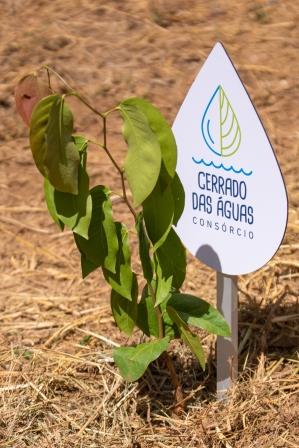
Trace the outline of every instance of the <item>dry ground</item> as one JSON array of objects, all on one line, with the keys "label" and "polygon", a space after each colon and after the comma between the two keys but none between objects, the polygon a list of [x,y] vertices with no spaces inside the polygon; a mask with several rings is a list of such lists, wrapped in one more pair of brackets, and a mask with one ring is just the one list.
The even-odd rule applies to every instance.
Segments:
[{"label": "dry ground", "polygon": [[[11,448],[83,447],[182,448],[248,448],[299,447],[298,324],[299,233],[298,144],[298,90],[299,4],[293,0],[250,1],[156,0],[0,0],[0,51],[1,73],[0,97],[1,188],[0,211],[1,242],[0,341],[0,447]],[[287,184],[290,209],[288,230],[280,250],[268,265],[256,273],[240,278],[240,379],[228,403],[219,405],[214,399],[215,383],[214,338],[204,336],[204,343],[209,359],[207,372],[202,373],[188,350],[175,343],[173,356],[188,398],[185,415],[175,419],[171,413],[173,391],[163,366],[152,365],[151,373],[138,383],[129,385],[121,380],[111,360],[112,345],[125,341],[113,324],[108,305],[109,293],[98,273],[83,282],[80,278],[80,263],[70,233],[60,234],[49,218],[43,201],[42,180],[34,167],[28,145],[27,131],[15,113],[12,93],[16,79],[23,73],[48,62],[103,111],[126,97],[136,95],[147,97],[163,110],[169,121],[173,120],[187,89],[214,43],[221,39],[230,53],[271,137]],[[192,291],[213,302],[215,297],[215,274],[190,257],[185,291]],[[94,148],[90,152],[92,181],[119,188],[117,177],[102,154]],[[82,114],[76,130],[84,129],[89,135],[99,135],[97,121],[84,109],[74,106]],[[124,148],[119,142],[116,129],[112,129],[108,138],[117,158],[123,158]]]}]

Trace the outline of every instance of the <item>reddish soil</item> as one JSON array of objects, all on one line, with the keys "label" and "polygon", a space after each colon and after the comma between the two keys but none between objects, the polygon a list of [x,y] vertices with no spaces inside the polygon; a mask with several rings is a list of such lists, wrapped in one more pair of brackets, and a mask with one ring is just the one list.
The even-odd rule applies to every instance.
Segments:
[{"label": "reddish soil", "polygon": [[[109,0],[2,0],[0,7],[0,57],[1,67],[0,102],[1,186],[0,215],[1,241],[0,342],[0,447],[66,447],[128,447],[133,448],[184,447],[299,447],[298,422],[298,294],[299,262],[298,258],[299,210],[298,166],[298,57],[299,35],[298,30],[299,8],[295,1],[255,0],[250,2],[185,0],[184,4],[175,0]],[[151,375],[135,385],[123,384],[111,360],[111,342],[127,342],[114,325],[109,308],[109,291],[98,272],[82,281],[80,275],[80,260],[73,243],[71,232],[60,233],[49,217],[43,199],[43,181],[33,163],[28,141],[28,132],[15,111],[13,92],[16,82],[24,74],[48,63],[99,109],[105,111],[127,96],[145,96],[162,110],[169,122],[173,120],[187,90],[216,40],[221,40],[229,52],[270,136],[286,182],[289,198],[289,225],[281,248],[273,260],[260,271],[240,278],[240,340],[243,345],[240,357],[240,380],[227,405],[217,405],[214,399],[215,369],[213,337],[203,335],[204,347],[209,358],[207,371],[203,374],[186,348],[174,343],[173,356],[188,399],[185,415],[175,420],[171,413],[173,391],[167,373],[154,367]],[[215,303],[215,274],[189,255],[188,275],[184,289]],[[88,153],[92,183],[104,183],[116,190],[121,189],[117,174],[100,151],[93,146]],[[98,119],[74,101],[72,106],[77,118],[76,130],[96,139],[102,138]],[[113,117],[109,126],[109,144],[118,161],[124,160],[125,147],[119,136],[120,121]],[[128,213],[121,205],[115,211],[131,223]],[[63,91],[62,83],[56,82],[57,88]]]}]

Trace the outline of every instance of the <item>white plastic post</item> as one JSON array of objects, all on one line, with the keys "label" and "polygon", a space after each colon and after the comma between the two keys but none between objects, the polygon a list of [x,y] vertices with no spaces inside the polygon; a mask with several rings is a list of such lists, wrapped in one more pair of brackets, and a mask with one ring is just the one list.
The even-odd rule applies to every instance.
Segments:
[{"label": "white plastic post", "polygon": [[237,280],[237,276],[230,276],[217,272],[217,307],[224,317],[231,329],[231,338],[218,336],[217,341],[217,396],[218,400],[222,400],[226,398],[228,391],[237,379],[238,367],[238,301]]}]

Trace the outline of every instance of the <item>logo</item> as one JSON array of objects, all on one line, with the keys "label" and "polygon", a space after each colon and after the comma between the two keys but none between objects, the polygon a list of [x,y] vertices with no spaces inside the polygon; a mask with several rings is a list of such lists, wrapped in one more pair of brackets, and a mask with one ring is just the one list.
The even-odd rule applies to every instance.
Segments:
[{"label": "logo", "polygon": [[241,130],[238,120],[231,104],[224,90],[220,84],[213,94],[205,110],[201,124],[201,129],[204,140],[208,148],[215,154],[222,157],[229,157],[235,154],[239,149],[241,142]]}]

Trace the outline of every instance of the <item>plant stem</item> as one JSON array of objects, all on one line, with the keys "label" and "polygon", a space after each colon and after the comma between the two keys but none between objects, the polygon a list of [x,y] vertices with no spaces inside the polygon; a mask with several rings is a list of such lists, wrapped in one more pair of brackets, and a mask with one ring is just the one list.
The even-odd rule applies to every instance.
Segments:
[{"label": "plant stem", "polygon": [[150,282],[147,282],[148,287],[150,291],[153,302],[154,307],[158,322],[159,339],[162,339],[164,336],[163,319],[161,310],[160,306],[155,307],[156,297],[156,292]]},{"label": "plant stem", "polygon": [[52,72],[55,76],[59,78],[62,83],[71,91],[73,91],[72,87],[67,83],[61,75],[52,68],[46,65],[45,65],[41,68],[44,68],[47,72],[49,77],[49,72]]},{"label": "plant stem", "polygon": [[87,100],[86,100],[80,95],[76,92],[74,91],[72,91],[66,94],[66,95],[70,96],[74,96],[77,98],[87,107],[93,112],[97,115],[99,116],[104,120],[105,117],[104,116],[102,113],[89,104]]},{"label": "plant stem", "polygon": [[[166,362],[167,368],[170,374],[172,384],[175,390],[175,401],[173,409],[174,413],[179,415],[184,409],[183,402],[184,404],[184,396],[180,382],[178,377],[172,360],[167,351],[165,351],[161,356],[161,358],[164,358]],[[148,283],[148,287],[150,291],[153,301],[154,307],[156,314],[158,322],[159,335],[159,339],[162,339],[164,336],[164,332],[163,317],[162,312],[160,306],[155,307],[156,299],[156,291],[153,287],[149,281]]]},{"label": "plant stem", "polygon": [[[180,382],[178,377],[176,373],[174,365],[167,351],[166,351],[161,355],[165,358],[167,367],[169,371],[172,383],[175,390],[175,400],[174,413],[180,414],[184,408],[182,404],[179,403],[183,401],[184,397]],[[104,142],[102,147],[119,173],[121,177],[122,186],[123,192],[123,198],[136,221],[137,215],[135,211],[128,200],[126,192],[124,177],[124,173],[115,160],[110,152],[107,147],[107,131],[106,114],[103,117],[103,124]],[[156,299],[156,291],[148,280],[147,284],[153,300],[154,307],[158,322],[159,339],[163,339],[164,335],[164,329],[162,312],[160,306],[155,307]]]},{"label": "plant stem", "polygon": [[61,75],[52,68],[46,65],[41,68],[44,68],[47,72],[49,85],[50,87],[50,78],[49,73],[52,72],[69,90],[69,92],[65,95],[68,96],[74,96],[76,97],[93,112],[102,118],[104,118],[104,115],[88,103],[88,101],[86,100],[73,89],[64,79]]},{"label": "plant stem", "polygon": [[178,415],[184,410],[183,404],[184,403],[180,404],[184,400],[184,396],[180,382],[175,369],[174,366],[173,362],[168,353],[165,350],[164,354],[164,358],[166,362],[167,367],[170,373],[172,383],[174,387],[175,391],[175,400],[174,413]]},{"label": "plant stem", "polygon": [[158,337],[162,339],[164,336],[164,330],[162,314],[159,306],[157,307],[156,308],[156,312],[158,320],[159,335],[160,336]]},{"label": "plant stem", "polygon": [[124,199],[133,216],[136,222],[137,215],[135,211],[132,206],[127,197],[126,189],[125,184],[124,173],[122,170],[121,174],[121,178],[123,194]]},{"label": "plant stem", "polygon": [[[104,150],[108,156],[114,166],[119,173],[121,178],[122,188],[123,194],[123,198],[133,216],[136,222],[137,215],[135,211],[129,201],[127,197],[124,174],[124,171],[120,167],[110,152],[107,146],[107,117],[108,113],[104,114],[100,114],[103,120],[103,130],[104,140],[103,145],[100,145]],[[171,381],[175,390],[175,402],[174,411],[177,415],[182,412],[183,408],[182,404],[180,404],[184,399],[183,393],[179,379],[176,373],[174,365],[166,350],[162,355],[166,361],[166,365],[170,373]],[[156,291],[148,280],[148,287],[152,297],[157,318],[158,321],[159,339],[163,339],[164,335],[164,329],[162,312],[160,306],[155,307],[156,299]],[[111,109],[112,112],[115,109]]]},{"label": "plant stem", "polygon": [[51,92],[52,90],[53,92],[51,85],[50,72],[48,67],[45,67],[47,74],[48,86]]},{"label": "plant stem", "polygon": [[[170,374],[172,384],[175,390],[175,404],[173,409],[174,413],[179,414],[183,411],[184,407],[183,404],[179,404],[184,401],[184,396],[180,382],[178,377],[173,363],[167,351],[165,351],[161,356],[166,360],[166,364]],[[103,122],[103,126],[104,142],[102,147],[119,173],[121,177],[122,188],[123,192],[123,197],[136,222],[137,215],[135,211],[131,205],[127,197],[124,175],[124,171],[120,167],[108,149],[107,144],[107,115],[115,109],[111,109],[111,111],[109,111],[102,116]],[[148,280],[147,284],[153,300],[153,303],[158,322],[159,339],[164,339],[164,328],[162,312],[160,306],[155,306],[156,300],[156,288],[154,289],[151,283]],[[147,235],[146,229],[144,229],[144,233]],[[143,220],[142,225],[144,226]]]}]

